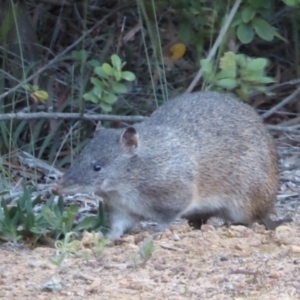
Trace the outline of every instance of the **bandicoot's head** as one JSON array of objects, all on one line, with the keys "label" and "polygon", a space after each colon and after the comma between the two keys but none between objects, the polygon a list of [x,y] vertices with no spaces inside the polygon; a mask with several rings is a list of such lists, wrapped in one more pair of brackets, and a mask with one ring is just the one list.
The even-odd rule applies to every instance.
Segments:
[{"label": "bandicoot's head", "polygon": [[135,170],[139,163],[139,135],[134,127],[129,127],[125,129],[107,129],[103,128],[99,129],[93,139],[87,145],[77,159],[66,172],[58,184],[52,190],[54,194],[94,193],[101,196],[119,189],[122,184],[127,181],[125,177],[133,177]]}]

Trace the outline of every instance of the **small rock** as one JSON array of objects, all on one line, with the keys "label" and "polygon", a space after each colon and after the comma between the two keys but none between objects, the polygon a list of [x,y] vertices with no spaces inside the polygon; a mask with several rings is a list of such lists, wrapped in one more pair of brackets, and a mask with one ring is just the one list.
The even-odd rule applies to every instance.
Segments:
[{"label": "small rock", "polygon": [[244,248],[239,245],[237,243],[234,248],[237,250],[242,251],[243,249]]},{"label": "small rock", "polygon": [[179,241],[180,239],[180,237],[176,234],[174,232],[173,237],[174,242],[175,241]]},{"label": "small rock", "polygon": [[253,231],[249,228],[245,226],[239,225],[231,225],[230,228],[230,230],[235,232],[236,236],[241,237],[248,237],[252,235],[253,235]]},{"label": "small rock", "polygon": [[164,274],[162,277],[161,281],[164,283],[168,283],[170,281],[170,277],[168,275]]},{"label": "small rock", "polygon": [[223,256],[221,258],[220,256],[220,261],[228,261],[228,258]]},{"label": "small rock", "polygon": [[143,290],[143,284],[136,282],[132,282],[127,288],[134,290],[141,291]]},{"label": "small rock", "polygon": [[96,280],[90,284],[87,289],[89,292],[90,293],[98,293],[99,287],[101,286],[99,280]]},{"label": "small rock", "polygon": [[275,239],[281,244],[291,244],[294,242],[295,236],[295,232],[292,227],[281,225],[283,226],[280,226],[275,229]]},{"label": "small rock", "polygon": [[275,271],[271,271],[269,275],[270,278],[274,279],[278,279],[279,277],[279,273]]},{"label": "small rock", "polygon": [[215,227],[211,225],[205,224],[204,223],[201,227],[201,231],[205,232],[214,231],[215,231]]},{"label": "small rock", "polygon": [[91,247],[95,246],[95,238],[96,238],[94,234],[86,231],[84,231],[83,236],[81,242],[84,247],[89,248],[93,248]]},{"label": "small rock", "polygon": [[166,268],[166,267],[160,264],[155,264],[154,268],[159,271],[165,270]]},{"label": "small rock", "polygon": [[239,236],[238,232],[235,231],[231,229],[227,229],[224,234],[227,238],[235,238]]},{"label": "small rock", "polygon": [[216,276],[212,276],[210,279],[210,282],[214,284],[217,284],[223,281],[223,276],[219,275],[214,275]]},{"label": "small rock", "polygon": [[33,268],[37,267],[38,264],[37,261],[33,260],[29,260],[31,261],[28,261],[27,265],[28,263],[28,267]]},{"label": "small rock", "polygon": [[292,245],[291,248],[292,252],[295,253],[300,253],[300,246]]},{"label": "small rock", "polygon": [[42,290],[47,291],[53,291],[51,292],[59,291],[63,288],[62,287],[60,280],[53,279],[44,284]]}]

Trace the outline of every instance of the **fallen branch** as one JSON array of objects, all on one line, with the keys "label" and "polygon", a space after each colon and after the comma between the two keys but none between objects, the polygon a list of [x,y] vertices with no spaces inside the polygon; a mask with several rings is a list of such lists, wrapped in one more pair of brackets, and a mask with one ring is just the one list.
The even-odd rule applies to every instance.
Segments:
[{"label": "fallen branch", "polygon": [[262,118],[267,118],[284,106],[293,100],[299,93],[300,95],[300,87],[298,87],[294,92],[279,103],[266,112],[262,115]]},{"label": "fallen branch", "polygon": [[[52,113],[43,112],[29,113],[25,113],[16,113],[0,114],[0,121],[19,120],[47,119],[70,119],[77,120],[100,121],[111,121],[128,122],[132,123],[141,122],[147,119],[149,117],[141,116],[123,116],[113,115],[91,114],[67,113],[60,113],[56,112]],[[300,134],[300,130],[297,129],[298,126],[294,126],[288,127],[276,125],[267,125],[269,130],[277,131],[281,131],[294,134]]]},{"label": "fallen branch", "polygon": [[289,127],[274,125],[267,125],[267,128],[270,130],[275,131],[279,131],[293,134],[297,134],[300,135],[300,130],[298,129],[292,128],[294,127]]},{"label": "fallen branch", "polygon": [[45,119],[71,119],[78,120],[101,121],[113,121],[134,122],[139,122],[143,121],[148,117],[138,116],[122,116],[112,115],[90,114],[68,113],[57,112],[49,113],[45,112],[25,113],[14,113],[0,114],[0,121],[17,120],[22,120]]}]

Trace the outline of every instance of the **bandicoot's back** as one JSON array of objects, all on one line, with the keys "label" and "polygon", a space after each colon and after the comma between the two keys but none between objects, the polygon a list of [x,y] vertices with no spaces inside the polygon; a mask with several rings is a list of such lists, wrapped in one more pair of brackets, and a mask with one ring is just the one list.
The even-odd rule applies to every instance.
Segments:
[{"label": "bandicoot's back", "polygon": [[277,157],[276,149],[272,138],[254,109],[232,96],[215,92],[199,92],[179,96],[161,106],[145,122],[123,129],[100,129],[64,176],[55,190],[55,193],[94,192],[101,196],[109,209],[111,229],[107,237],[112,238],[119,237],[141,219],[151,219],[160,223],[159,230],[166,228],[175,218],[181,216],[195,223],[205,223],[211,216],[218,216],[230,222],[248,224],[258,221],[263,222],[267,228],[274,228],[277,224],[268,217],[275,204],[278,182]]}]

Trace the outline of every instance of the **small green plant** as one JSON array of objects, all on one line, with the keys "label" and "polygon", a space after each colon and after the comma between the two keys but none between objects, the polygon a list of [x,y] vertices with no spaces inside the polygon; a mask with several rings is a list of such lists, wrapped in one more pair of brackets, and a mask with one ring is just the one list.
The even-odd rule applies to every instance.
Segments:
[{"label": "small green plant", "polygon": [[231,26],[236,29],[236,33],[239,40],[244,44],[251,43],[256,35],[262,39],[266,41],[272,41],[276,37],[282,40],[286,41],[278,32],[278,31],[271,26],[267,20],[272,12],[272,5],[274,5],[274,0],[267,0],[263,1],[257,0],[248,0],[244,1],[240,9],[235,16]]},{"label": "small green plant", "polygon": [[152,240],[146,239],[140,244],[138,253],[134,253],[131,257],[130,259],[132,267],[138,267],[138,266],[146,264],[147,261],[151,258],[155,248],[154,244]]},{"label": "small green plant", "polygon": [[58,204],[55,206],[51,207],[47,205],[43,205],[41,210],[41,214],[48,223],[51,230],[56,233],[55,239],[59,238],[61,234],[66,234],[72,231],[72,230],[74,223],[75,217],[77,216],[79,208],[78,206],[74,204],[69,207],[66,209],[64,208],[63,201],[62,197],[59,197]]},{"label": "small green plant", "polygon": [[214,70],[214,63],[204,59],[200,61],[203,72],[203,76],[207,84],[211,85],[213,89],[219,90],[223,89],[236,92],[242,99],[246,100],[252,91],[266,92],[266,84],[275,82],[273,81],[275,80],[265,75],[265,70],[269,63],[267,59],[263,58],[251,58],[243,54],[235,54],[232,52],[226,52],[220,60],[218,70]]},{"label": "small green plant", "polygon": [[54,195],[45,203],[38,197],[32,197],[33,188],[25,188],[22,196],[19,197],[14,205],[8,206],[3,198],[0,205],[0,240],[5,241],[19,241],[23,239],[31,239],[33,245],[42,237],[54,238],[55,240],[63,238],[69,241],[71,231],[77,234],[85,230],[89,230],[102,229],[107,223],[103,210],[102,203],[100,203],[98,215],[94,216],[83,216],[79,217],[78,206],[74,204],[69,207],[64,207],[64,202],[61,196],[56,202]]},{"label": "small green plant", "polygon": [[145,263],[151,258],[151,257],[155,249],[155,248],[154,244],[152,240],[146,240],[142,242],[139,248],[139,253],[141,258],[144,264]]},{"label": "small green plant", "polygon": [[31,237],[35,236],[36,241],[45,231],[45,222],[38,216],[34,212],[34,208],[42,202],[39,196],[32,200],[31,198],[32,188],[25,188],[22,196],[17,199],[16,205],[9,207],[6,203],[4,199],[1,200],[0,217],[0,239],[6,241],[10,240],[17,241],[21,240],[24,237]]},{"label": "small green plant", "polygon": [[77,221],[79,208],[76,204],[72,204],[72,205],[66,208],[62,197],[59,197],[57,203],[54,202],[54,198],[50,198],[46,204],[42,206],[41,211],[41,215],[47,222],[52,237],[58,239],[62,236],[67,234],[72,231],[76,233],[81,232],[85,230],[93,230],[100,227],[103,223],[103,209],[100,202],[98,216],[82,216]]},{"label": "small green plant", "polygon": [[88,53],[84,50],[79,51],[73,51],[72,55],[74,59],[79,60],[84,63],[86,60],[89,65],[94,68],[93,70],[94,76],[90,78],[93,88],[88,92],[83,95],[83,97],[86,101],[90,101],[96,104],[99,104],[101,108],[104,112],[108,112],[112,111],[112,107],[118,99],[118,94],[126,93],[128,91],[126,85],[122,81],[135,81],[135,76],[132,72],[128,71],[121,71],[127,63],[121,61],[120,57],[115,54],[111,55],[111,64],[107,63],[103,63],[102,66],[99,61],[94,59],[87,61],[88,57]]},{"label": "small green plant", "polygon": [[57,266],[61,266],[62,263],[68,254],[74,254],[78,251],[81,244],[81,242],[80,241],[75,239],[75,237],[78,237],[78,234],[74,232],[70,232],[65,235],[64,240],[60,240],[55,242],[55,246],[57,254],[53,257],[48,260],[53,264]]},{"label": "small green plant", "polygon": [[140,265],[140,256],[136,253],[134,253],[130,258],[130,260],[132,267],[136,268],[137,267]]}]

